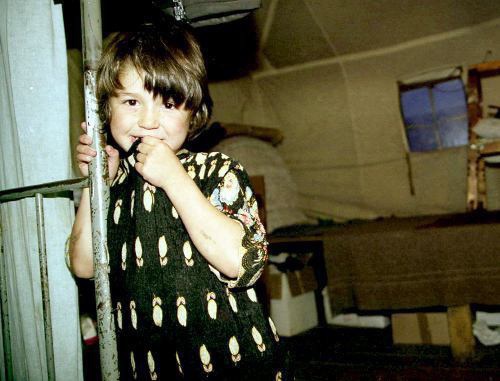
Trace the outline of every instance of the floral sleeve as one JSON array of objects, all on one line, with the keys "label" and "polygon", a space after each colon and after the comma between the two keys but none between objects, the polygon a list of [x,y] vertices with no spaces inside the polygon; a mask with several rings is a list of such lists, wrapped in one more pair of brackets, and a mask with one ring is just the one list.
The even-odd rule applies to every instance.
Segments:
[{"label": "floral sleeve", "polygon": [[230,288],[253,286],[261,274],[268,256],[267,251],[267,242],[265,236],[265,231],[258,215],[258,206],[252,190],[248,176],[246,172],[240,164],[236,163],[237,164],[225,167],[227,171],[219,172],[221,179],[210,195],[210,201],[216,208],[237,221],[242,225],[244,231],[239,252],[241,260],[237,279],[230,279],[226,278],[221,274],[216,274],[222,282],[227,282]]}]

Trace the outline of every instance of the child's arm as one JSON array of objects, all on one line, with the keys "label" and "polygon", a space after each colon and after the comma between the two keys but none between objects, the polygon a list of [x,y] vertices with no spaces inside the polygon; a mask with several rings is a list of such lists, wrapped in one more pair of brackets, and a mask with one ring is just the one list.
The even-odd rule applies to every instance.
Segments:
[{"label": "child's arm", "polygon": [[69,250],[70,254],[70,266],[71,270],[77,277],[84,278],[91,278],[93,275],[93,254],[91,228],[90,203],[89,188],[84,188],[82,194],[79,207],[76,216],[71,233]]},{"label": "child's arm", "polygon": [[[92,243],[91,222],[90,203],[89,188],[84,188],[82,194],[80,203],[73,226],[70,239],[69,254],[70,252],[70,267],[72,272],[77,276],[83,278],[91,278],[93,275],[93,254]],[[96,151],[91,148],[92,138],[88,135],[82,134],[79,139],[79,143],[76,148],[78,165],[83,176],[88,176],[88,163],[97,155]],[[106,152],[108,155],[108,164],[111,180],[116,175],[119,161],[118,155],[118,151],[110,146],[106,146]],[[86,130],[84,122],[81,127]]]},{"label": "child's arm", "polygon": [[193,242],[199,251],[212,266],[229,278],[237,278],[241,263],[241,256],[239,252],[244,231],[241,224],[217,210],[203,194],[184,168],[173,151],[168,148],[167,144],[157,139],[145,137],[138,148],[139,152],[137,158],[136,169],[148,182],[164,190],[176,209],[184,224]]}]

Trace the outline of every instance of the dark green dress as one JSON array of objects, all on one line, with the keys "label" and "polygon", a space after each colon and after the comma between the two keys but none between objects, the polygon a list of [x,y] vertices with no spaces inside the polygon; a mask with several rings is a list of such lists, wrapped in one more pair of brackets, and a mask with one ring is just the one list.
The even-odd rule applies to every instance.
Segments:
[{"label": "dark green dress", "polygon": [[272,320],[264,314],[252,286],[260,275],[267,257],[267,243],[247,174],[239,163],[220,153],[193,153],[183,150],[178,153],[179,159],[203,193],[215,207],[241,223],[245,231],[240,249],[241,265],[238,279],[228,280],[208,263],[195,247],[175,209],[164,192],[148,183],[135,171],[133,154],[121,161],[117,176],[112,186],[108,219],[108,245],[110,257],[110,282],[117,334],[121,380],[287,380],[286,358]]}]

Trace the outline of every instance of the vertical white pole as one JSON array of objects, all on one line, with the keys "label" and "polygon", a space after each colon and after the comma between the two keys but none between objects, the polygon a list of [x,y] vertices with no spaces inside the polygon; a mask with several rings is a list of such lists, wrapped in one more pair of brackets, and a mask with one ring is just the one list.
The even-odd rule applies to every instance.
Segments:
[{"label": "vertical white pole", "polygon": [[102,36],[100,0],[81,0],[82,34],[82,46],[84,74],[85,109],[87,128],[87,134],[91,135],[93,140],[93,147],[98,153],[96,157],[89,165],[92,227],[92,240],[94,256],[94,275],[95,283],[101,369],[103,381],[119,380],[118,360],[109,282],[109,257],[107,247],[107,213],[109,201],[109,183],[107,163],[107,156],[104,150],[105,142],[102,126],[99,118],[96,94],[96,79],[97,65],[102,49]]}]

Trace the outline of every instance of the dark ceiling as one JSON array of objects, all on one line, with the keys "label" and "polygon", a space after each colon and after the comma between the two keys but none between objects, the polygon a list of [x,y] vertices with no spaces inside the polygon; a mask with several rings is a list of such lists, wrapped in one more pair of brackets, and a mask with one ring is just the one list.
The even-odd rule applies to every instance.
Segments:
[{"label": "dark ceiling", "polygon": [[[247,74],[257,66],[257,52],[258,46],[254,15],[250,15],[232,22],[198,28],[194,30],[200,43],[205,57],[209,79],[213,81],[225,80],[237,78]],[[151,10],[151,6],[145,6],[149,1],[127,0],[101,0],[103,38],[111,32],[129,29],[147,19],[148,14]],[[63,11],[67,45],[67,49],[81,49],[80,0],[63,0]]]}]

